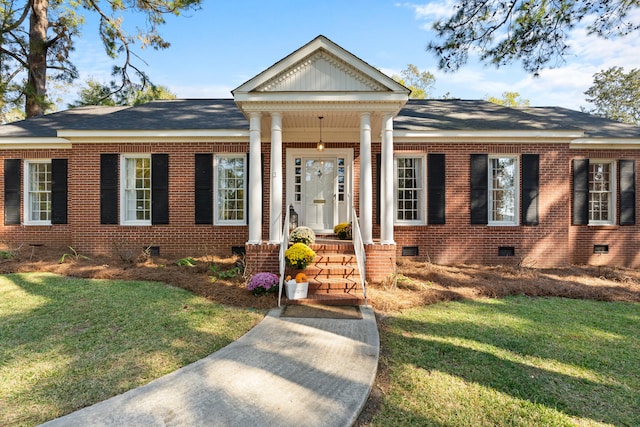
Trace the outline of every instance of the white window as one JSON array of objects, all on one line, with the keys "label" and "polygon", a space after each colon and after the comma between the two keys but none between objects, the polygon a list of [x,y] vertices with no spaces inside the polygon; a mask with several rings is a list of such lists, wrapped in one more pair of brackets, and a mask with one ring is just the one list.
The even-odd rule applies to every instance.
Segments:
[{"label": "white window", "polygon": [[489,181],[488,188],[489,225],[517,225],[518,221],[518,176],[519,174],[518,161],[516,157],[499,157],[490,156],[489,161],[488,176]]},{"label": "white window", "polygon": [[26,224],[33,225],[51,225],[51,206],[52,172],[50,160],[38,160],[36,161],[25,161],[25,170],[24,175],[25,190],[24,201]]},{"label": "white window", "polygon": [[605,225],[614,224],[616,199],[615,201],[615,162],[609,161],[589,160],[589,225]]},{"label": "white window", "polygon": [[[244,225],[246,222],[246,159],[244,154],[237,155],[216,155],[214,168],[215,196],[215,223],[222,225]],[[262,207],[253,207],[259,209]]]},{"label": "white window", "polygon": [[150,155],[126,155],[122,157],[121,166],[121,213],[122,223],[126,225],[151,225],[151,160]]},{"label": "white window", "polygon": [[395,222],[398,224],[425,224],[425,201],[424,197],[425,179],[425,161],[424,157],[395,156],[394,161],[394,167],[395,195],[394,199],[395,209]]}]

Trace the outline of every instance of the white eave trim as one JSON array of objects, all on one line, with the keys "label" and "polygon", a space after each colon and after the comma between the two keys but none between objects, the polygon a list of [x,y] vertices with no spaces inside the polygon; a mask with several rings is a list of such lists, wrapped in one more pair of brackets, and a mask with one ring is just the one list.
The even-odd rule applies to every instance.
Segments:
[{"label": "white eave trim", "polygon": [[68,139],[56,137],[0,137],[0,148],[3,149],[71,149],[72,147],[71,143]]},{"label": "white eave trim", "polygon": [[237,104],[241,104],[247,102],[302,102],[306,103],[321,102],[365,102],[388,103],[395,103],[402,102],[403,104],[407,102],[408,98],[407,94],[392,92],[359,92],[356,91],[352,92],[253,92],[237,93],[234,98]]},{"label": "white eave trim", "polygon": [[604,138],[600,139],[590,138],[579,138],[571,142],[570,148],[575,149],[640,149],[640,139],[636,138]]},{"label": "white eave trim", "polygon": [[450,131],[444,130],[425,131],[413,130],[394,130],[394,141],[405,142],[421,142],[427,139],[430,140],[445,139],[453,141],[457,139],[466,142],[470,140],[485,140],[489,139],[513,141],[516,140],[544,142],[544,141],[555,142],[560,139],[569,142],[585,135],[580,131],[575,131],[513,130],[488,130],[483,131],[479,130],[454,130]]},{"label": "white eave trim", "polygon": [[80,139],[88,142],[92,141],[99,142],[106,140],[118,139],[127,141],[136,140],[162,139],[179,140],[209,139],[218,140],[244,140],[249,138],[249,130],[223,129],[216,130],[202,129],[200,130],[59,130],[57,133],[59,137],[63,137],[71,139]]}]

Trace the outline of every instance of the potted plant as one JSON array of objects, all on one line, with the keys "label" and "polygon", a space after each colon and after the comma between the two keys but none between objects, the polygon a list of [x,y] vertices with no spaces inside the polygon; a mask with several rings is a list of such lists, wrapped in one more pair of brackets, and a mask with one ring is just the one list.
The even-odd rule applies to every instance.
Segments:
[{"label": "potted plant", "polygon": [[279,279],[277,275],[269,272],[262,272],[256,274],[252,277],[247,285],[247,289],[255,295],[260,295],[275,292],[279,283]]},{"label": "potted plant", "polygon": [[338,237],[340,239],[344,240],[351,239],[352,237],[352,227],[351,223],[349,223],[343,222],[345,223],[340,223],[335,226],[334,228],[334,232]]},{"label": "potted plant", "polygon": [[314,243],[316,238],[314,231],[310,228],[305,226],[299,226],[292,231],[290,235],[290,239],[289,240],[293,243],[303,243],[307,245],[310,245]]},{"label": "potted plant", "polygon": [[308,280],[306,275],[302,271],[295,276],[295,279],[291,279],[291,276],[287,276],[286,285],[286,295],[288,299],[302,299],[307,298],[308,292]]},{"label": "potted plant", "polygon": [[285,259],[287,264],[291,267],[298,269],[305,269],[309,263],[311,263],[314,258],[316,254],[310,247],[303,243],[295,243],[285,251]]}]

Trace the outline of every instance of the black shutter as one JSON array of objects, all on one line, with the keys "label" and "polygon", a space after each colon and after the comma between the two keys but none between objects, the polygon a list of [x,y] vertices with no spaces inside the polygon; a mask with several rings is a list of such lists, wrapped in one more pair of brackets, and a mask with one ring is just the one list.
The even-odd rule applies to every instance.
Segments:
[{"label": "black shutter", "polygon": [[488,155],[484,154],[471,154],[470,159],[470,194],[471,224],[488,224]]},{"label": "black shutter", "polygon": [[381,221],[381,211],[380,213],[381,205],[381,199],[380,201],[381,195],[381,153],[377,153],[375,156],[376,162],[376,219],[376,224],[379,225]]},{"label": "black shutter", "polygon": [[22,161],[19,159],[4,159],[4,200],[5,204],[4,209],[4,225],[11,225],[20,224],[21,186],[21,167]]},{"label": "black shutter", "polygon": [[539,225],[539,154],[522,154],[522,212],[521,217],[523,225]]},{"label": "black shutter", "polygon": [[67,184],[68,186],[68,163],[67,159],[52,159],[51,164],[52,175],[51,200],[51,224],[67,224],[68,220],[67,215],[68,191]]},{"label": "black shutter", "polygon": [[245,222],[248,226],[249,220],[249,214],[251,206],[250,205],[250,153],[246,153],[246,167],[245,171],[246,171],[245,193],[246,201]]},{"label": "black shutter", "polygon": [[636,196],[635,189],[635,160],[619,160],[620,174],[620,210],[619,225],[634,225],[635,223]]},{"label": "black shutter", "polygon": [[118,224],[118,154],[101,154],[100,159],[100,224]]},{"label": "black shutter", "polygon": [[428,224],[445,224],[445,154],[428,154],[427,159],[428,185]]},{"label": "black shutter", "polygon": [[168,154],[151,154],[151,192],[152,206],[151,219],[152,224],[169,224],[169,178],[168,174],[169,164]]},{"label": "black shutter", "polygon": [[195,214],[194,219],[196,224],[213,224],[213,155],[205,153],[203,154],[195,154],[195,204],[194,202]]},{"label": "black shutter", "polygon": [[572,225],[587,225],[589,220],[588,210],[589,194],[588,183],[589,159],[573,159],[573,202]]}]

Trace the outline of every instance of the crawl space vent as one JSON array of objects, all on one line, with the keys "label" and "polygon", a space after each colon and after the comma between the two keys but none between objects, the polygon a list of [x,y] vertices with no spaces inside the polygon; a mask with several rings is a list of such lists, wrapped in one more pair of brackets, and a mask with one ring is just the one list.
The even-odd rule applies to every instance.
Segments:
[{"label": "crawl space vent", "polygon": [[240,256],[245,255],[246,251],[244,246],[233,246],[231,250],[233,256],[234,255],[238,255]]},{"label": "crawl space vent", "polygon": [[498,247],[498,256],[501,257],[510,257],[515,256],[515,248],[512,246],[500,246],[502,247]]},{"label": "crawl space vent", "polygon": [[403,246],[402,249],[402,256],[418,256],[419,254],[419,250],[418,246]]},{"label": "crawl space vent", "polygon": [[596,254],[608,254],[609,252],[609,245],[605,244],[595,244],[593,249],[593,253]]}]

